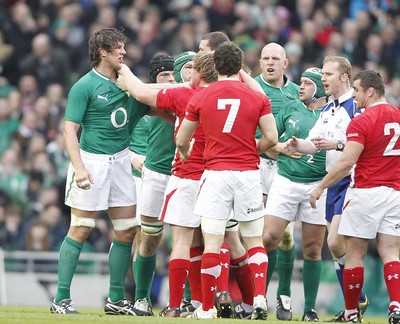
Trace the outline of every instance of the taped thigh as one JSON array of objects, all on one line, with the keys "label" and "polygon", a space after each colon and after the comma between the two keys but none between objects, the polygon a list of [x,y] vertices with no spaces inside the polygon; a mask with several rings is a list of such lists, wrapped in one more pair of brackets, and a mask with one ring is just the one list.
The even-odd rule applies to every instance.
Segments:
[{"label": "taped thigh", "polygon": [[255,220],[249,221],[241,221],[239,227],[240,227],[240,231],[243,237],[253,237],[262,236],[262,234],[264,226],[264,217],[262,217]]},{"label": "taped thigh", "polygon": [[220,235],[224,235],[225,234],[225,230],[226,224],[227,223],[226,219],[214,219],[203,217],[201,217],[201,227],[203,232],[210,234]]}]

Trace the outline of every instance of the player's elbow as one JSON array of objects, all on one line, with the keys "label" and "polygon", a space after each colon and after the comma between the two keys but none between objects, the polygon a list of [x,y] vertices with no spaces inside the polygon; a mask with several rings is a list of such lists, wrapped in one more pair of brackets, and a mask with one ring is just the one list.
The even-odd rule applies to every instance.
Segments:
[{"label": "player's elbow", "polygon": [[268,148],[270,148],[275,147],[278,143],[278,136],[277,132],[275,132],[271,134],[267,137],[268,143]]}]

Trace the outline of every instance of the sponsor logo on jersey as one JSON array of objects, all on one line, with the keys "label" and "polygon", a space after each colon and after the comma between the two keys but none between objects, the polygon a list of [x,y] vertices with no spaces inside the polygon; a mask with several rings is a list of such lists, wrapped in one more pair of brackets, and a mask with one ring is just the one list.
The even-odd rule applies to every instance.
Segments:
[{"label": "sponsor logo on jersey", "polygon": [[357,133],[350,133],[349,132],[348,137],[357,137],[360,135]]},{"label": "sponsor logo on jersey", "polygon": [[98,95],[97,98],[99,99],[106,100],[104,101],[109,102],[108,98],[108,94],[104,96],[100,95]]},{"label": "sponsor logo on jersey", "polygon": [[294,127],[292,128],[296,128],[296,124],[299,120],[294,121],[291,119],[288,120],[288,122]]}]

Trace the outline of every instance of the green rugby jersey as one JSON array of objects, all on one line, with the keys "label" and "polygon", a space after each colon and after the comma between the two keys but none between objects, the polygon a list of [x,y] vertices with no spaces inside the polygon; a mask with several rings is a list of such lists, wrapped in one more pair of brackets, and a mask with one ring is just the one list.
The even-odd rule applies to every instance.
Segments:
[{"label": "green rugby jersey", "polygon": [[171,174],[172,162],[174,157],[175,151],[176,146],[174,140],[174,126],[168,123],[157,117],[151,117],[147,151],[146,155],[146,159],[144,165],[149,169],[156,172],[164,174],[169,175]]},{"label": "green rugby jersey", "polygon": [[75,83],[68,94],[67,106],[65,112],[64,119],[81,125],[82,129],[80,140],[80,148],[85,151],[96,154],[106,154],[111,155],[126,149],[129,145],[133,129],[137,123],[148,111],[149,107],[139,102],[116,86],[116,84],[94,69],[92,69]]},{"label": "green rugby jersey", "polygon": [[[146,115],[141,118],[134,128],[131,136],[131,140],[129,145],[129,149],[137,154],[141,155],[146,156],[147,147],[150,125],[151,117]],[[132,167],[132,174],[137,177],[141,177],[141,174]]]},{"label": "green rugby jersey", "polygon": [[[299,98],[299,86],[291,81],[284,75],[284,84],[282,88],[276,87],[267,82],[263,77],[262,73],[254,78],[261,86],[265,94],[269,97],[271,104],[272,113],[275,117],[283,107],[286,104],[291,101]],[[256,138],[259,139],[263,136],[261,132],[257,127],[256,134]],[[264,153],[259,156],[264,158],[271,159]]]},{"label": "green rugby jersey", "polygon": [[[293,136],[302,139],[307,138],[310,130],[313,127],[320,115],[321,110],[310,110],[299,100],[293,100],[284,106],[281,110],[275,117],[279,137],[281,142],[284,142]],[[326,175],[325,164],[325,159],[326,151],[321,151],[312,155],[308,154],[303,156],[299,159],[289,157],[283,154],[279,154],[278,167],[278,173],[294,182],[305,183],[321,180]]]}]

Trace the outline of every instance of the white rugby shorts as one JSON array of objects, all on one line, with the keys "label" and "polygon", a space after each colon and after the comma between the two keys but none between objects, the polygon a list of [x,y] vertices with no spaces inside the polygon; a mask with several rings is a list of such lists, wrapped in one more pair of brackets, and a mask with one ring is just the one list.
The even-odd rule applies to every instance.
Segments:
[{"label": "white rugby shorts", "polygon": [[86,168],[90,173],[94,182],[89,190],[80,189],[76,184],[75,177],[75,171],[71,162],[68,169],[66,184],[65,204],[71,207],[82,210],[91,211],[95,211],[106,210],[111,207],[122,207],[136,205],[136,194],[135,183],[131,173],[130,157],[128,153],[128,149],[112,155],[98,154],[90,153],[80,150],[81,158]]},{"label": "white rugby shorts", "polygon": [[165,192],[164,201],[161,214],[159,218],[162,221],[169,224],[186,227],[197,228],[200,224],[200,217],[194,214],[194,209],[198,192],[200,181],[196,180],[182,178],[171,175]]},{"label": "white rugby shorts", "polygon": [[283,176],[276,174],[272,183],[265,209],[265,214],[279,217],[291,222],[298,220],[306,223],[320,225],[326,225],[325,213],[326,189],[320,198],[317,202],[317,208],[312,210],[309,200],[311,193],[320,181],[308,183],[300,183],[294,182]]},{"label": "white rugby shorts", "polygon": [[259,170],[239,171],[214,171],[208,170],[205,174],[201,181],[199,193],[195,207],[194,213],[202,217],[210,218],[218,220],[228,220],[231,216],[232,210],[236,221],[249,221],[257,219],[264,215],[263,201],[260,176]]},{"label": "white rugby shorts", "polygon": [[349,188],[347,191],[340,224],[338,230],[339,234],[366,239],[374,239],[377,233],[386,234],[396,236],[400,236],[400,191],[389,187],[382,186],[371,188]]},{"label": "white rugby shorts", "polygon": [[142,215],[155,218],[159,217],[161,212],[163,201],[164,196],[170,176],[168,175],[153,171],[149,169],[144,166],[142,172],[142,184],[140,194],[140,204],[138,210],[138,214]]},{"label": "white rugby shorts", "polygon": [[135,182],[136,194],[137,198],[136,209],[136,217],[138,221],[138,225],[140,225],[140,220],[141,220],[139,212],[138,212],[140,204],[140,194],[142,182],[142,178],[141,177],[133,176],[133,178]]},{"label": "white rugby shorts", "polygon": [[264,195],[268,195],[275,175],[277,174],[278,167],[277,166],[277,161],[272,160],[264,158],[260,158],[260,167],[259,165],[261,179],[262,191]]}]

